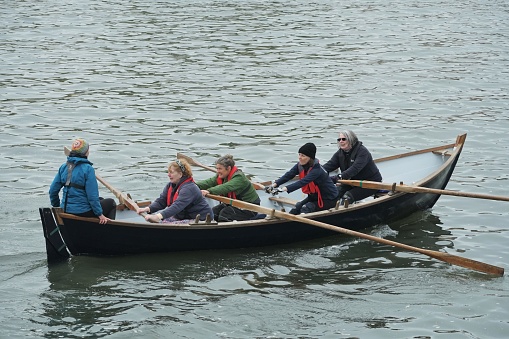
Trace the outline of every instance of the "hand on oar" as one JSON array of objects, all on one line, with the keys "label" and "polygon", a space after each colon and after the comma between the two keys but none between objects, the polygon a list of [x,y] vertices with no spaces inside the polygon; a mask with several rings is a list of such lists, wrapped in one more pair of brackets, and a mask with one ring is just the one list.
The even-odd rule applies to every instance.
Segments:
[{"label": "hand on oar", "polygon": [[509,197],[475,193],[470,193],[457,191],[437,189],[429,188],[425,187],[400,184],[393,183],[393,184],[384,183],[371,181],[357,180],[338,180],[338,183],[369,189],[379,189],[386,190],[409,193],[428,193],[442,195],[448,195],[474,198],[495,200],[504,201],[509,201]]},{"label": "hand on oar", "polygon": [[271,215],[284,219],[296,221],[338,232],[362,238],[376,242],[389,245],[424,254],[436,259],[455,265],[478,271],[485,273],[503,276],[504,272],[504,268],[491,265],[470,259],[465,258],[446,253],[424,249],[407,245],[355,231],[299,216],[242,201],[220,196],[208,194],[207,197],[238,208],[245,209],[255,212]]}]

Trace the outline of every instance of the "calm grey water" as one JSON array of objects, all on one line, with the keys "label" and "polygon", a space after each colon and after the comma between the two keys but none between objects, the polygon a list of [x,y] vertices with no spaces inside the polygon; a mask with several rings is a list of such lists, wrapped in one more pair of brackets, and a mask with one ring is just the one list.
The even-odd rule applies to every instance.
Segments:
[{"label": "calm grey water", "polygon": [[[309,140],[319,145],[318,157],[325,160],[334,152],[338,129],[352,128],[376,158],[453,141],[458,134],[468,132],[467,143],[448,189],[509,196],[509,112],[509,6],[507,1],[460,0],[456,1],[321,1],[198,1],[36,1],[0,1],[0,199],[3,218],[0,227],[0,338],[331,338],[506,338],[509,331],[509,285],[507,277],[494,277],[448,265],[425,256],[341,235],[331,238],[280,247],[113,258],[73,257],[68,263],[48,269],[38,208],[49,205],[47,190],[58,166],[65,160],[61,149],[79,135],[91,141],[91,157],[97,170],[107,181],[138,199],[154,199],[165,184],[165,166],[180,151],[208,165],[225,152],[233,154],[241,168],[256,180],[274,179],[295,162],[298,148]],[[380,225],[366,232],[419,247],[445,251],[508,269],[509,249],[508,203],[443,195],[433,209],[389,225]],[[207,178],[211,173],[196,168],[195,178]],[[112,195],[101,187],[102,196]]]}]

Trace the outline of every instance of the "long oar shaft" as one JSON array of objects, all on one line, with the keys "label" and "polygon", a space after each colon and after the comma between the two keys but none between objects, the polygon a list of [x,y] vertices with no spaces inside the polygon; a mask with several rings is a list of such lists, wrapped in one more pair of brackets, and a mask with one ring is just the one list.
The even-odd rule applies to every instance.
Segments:
[{"label": "long oar shaft", "polygon": [[[97,174],[96,175],[96,179],[102,183],[105,187],[109,189],[112,193],[118,199],[120,203],[125,205],[131,210],[136,211],[139,207],[137,203],[133,200],[126,194],[117,189],[104,180],[102,177]],[[142,213],[143,216],[147,213]]]},{"label": "long oar shaft", "polygon": [[420,248],[377,237],[337,226],[332,225],[318,221],[261,206],[238,200],[232,199],[226,197],[208,194],[207,197],[238,208],[254,211],[260,213],[264,213],[285,219],[308,224],[330,230],[362,238],[376,242],[397,247],[427,255],[433,258],[455,265],[478,271],[485,273],[503,276],[504,272],[504,268],[499,267],[473,260],[446,253],[430,250]]},{"label": "long oar shaft", "polygon": [[369,189],[378,189],[402,192],[409,193],[427,193],[443,195],[447,195],[465,197],[484,199],[504,201],[509,201],[509,197],[484,194],[476,193],[470,193],[457,191],[437,189],[429,188],[425,187],[408,185],[402,184],[393,184],[370,181],[358,180],[338,180],[338,183]]}]

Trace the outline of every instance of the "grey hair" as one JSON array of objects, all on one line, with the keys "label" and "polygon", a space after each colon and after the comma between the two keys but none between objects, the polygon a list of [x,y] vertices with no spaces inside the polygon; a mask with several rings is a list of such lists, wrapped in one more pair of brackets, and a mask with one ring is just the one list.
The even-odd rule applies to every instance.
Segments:
[{"label": "grey hair", "polygon": [[229,154],[228,154],[219,158],[215,163],[221,165],[226,168],[229,167],[234,167],[235,165],[235,161],[233,160],[233,156]]},{"label": "grey hair", "polygon": [[358,139],[356,135],[353,131],[349,130],[345,130],[343,131],[339,131],[339,134],[343,134],[346,138],[350,145],[351,146],[353,147],[358,141]]}]

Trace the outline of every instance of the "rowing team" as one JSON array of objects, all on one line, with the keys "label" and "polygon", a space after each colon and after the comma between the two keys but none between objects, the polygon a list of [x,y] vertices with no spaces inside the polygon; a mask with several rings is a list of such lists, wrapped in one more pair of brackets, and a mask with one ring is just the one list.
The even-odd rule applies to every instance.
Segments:
[{"label": "rowing team", "polygon": [[[306,194],[306,198],[298,202],[289,213],[293,214],[308,213],[334,207],[338,201],[352,203],[372,195],[377,191],[342,184],[336,185],[339,179],[367,180],[381,182],[382,177],[369,151],[351,130],[339,131],[337,141],[338,149],[323,166],[316,157],[316,145],[308,142],[298,149],[298,162],[284,174],[265,188],[266,192],[274,194],[285,192],[290,193],[299,189]],[[258,213],[222,203],[211,208],[204,197],[209,194],[223,196],[259,205],[260,199],[252,183],[236,165],[232,155],[224,155],[215,161],[215,176],[195,183],[189,162],[184,159],[178,159],[170,163],[168,167],[169,182],[165,186],[160,195],[149,206],[137,209],[137,214],[148,213],[144,216],[147,221],[177,224],[188,223],[199,215],[202,221],[208,215],[221,222],[255,219]],[[61,207],[65,212],[85,217],[98,217],[101,225],[116,217],[116,202],[110,198],[104,199],[100,197],[94,168],[89,160],[90,146],[86,140],[79,138],[74,140],[66,162],[61,165],[49,189],[50,202],[53,207]],[[281,186],[296,177],[300,178],[285,186]],[[337,170],[339,174],[330,177],[329,173]],[[61,201],[58,193],[63,189]]]}]

